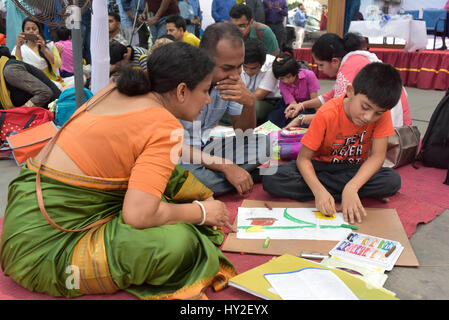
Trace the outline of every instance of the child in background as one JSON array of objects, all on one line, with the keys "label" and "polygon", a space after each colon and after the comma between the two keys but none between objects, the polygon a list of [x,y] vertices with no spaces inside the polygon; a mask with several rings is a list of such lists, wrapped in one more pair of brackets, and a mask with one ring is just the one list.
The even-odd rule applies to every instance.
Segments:
[{"label": "child in background", "polygon": [[390,65],[377,62],[366,65],[357,75],[352,84],[348,84],[345,95],[330,100],[318,110],[307,132],[301,141],[303,145],[296,161],[279,166],[276,174],[263,176],[263,188],[270,194],[278,197],[294,199],[300,201],[309,201],[315,199],[316,208],[325,215],[334,214],[335,201],[340,201],[345,221],[352,223],[362,221],[362,216],[366,216],[366,212],[360,200],[363,197],[385,198],[393,195],[401,188],[401,178],[397,172],[390,168],[381,168],[386,156],[388,137],[394,134],[390,111],[399,101],[402,90],[402,81],[398,71]]},{"label": "child in background", "polygon": [[60,76],[63,78],[73,76],[74,72],[73,61],[73,55],[71,35],[71,31],[65,27],[58,27],[57,34],[59,41],[55,43],[55,47],[56,46],[60,54],[62,62],[60,69]]},{"label": "child in background", "polygon": [[[279,86],[283,101],[277,104],[274,110],[269,114],[268,119],[280,127],[285,127],[292,119],[287,119],[285,115],[285,108],[295,106],[304,101],[309,100],[317,97],[320,86],[317,78],[313,72],[305,69],[301,69],[298,63],[294,57],[290,52],[283,52],[273,62],[272,67],[274,76],[280,80]],[[304,119],[308,115],[313,114],[317,111],[314,109],[302,109],[297,116],[300,120],[298,126],[307,127],[309,122],[305,122]]]},{"label": "child in background", "polygon": [[[345,94],[347,85],[350,84],[361,69],[368,64],[374,62],[381,62],[375,54],[362,49],[366,46],[366,40],[359,35],[354,33],[346,33],[342,39],[338,34],[326,33],[319,38],[314,44],[312,48],[312,55],[316,64],[318,65],[318,69],[330,77],[335,77],[336,81],[332,90],[321,95],[317,98],[305,101],[298,106],[294,106],[286,108],[286,116],[293,119],[288,126],[296,127],[299,122],[296,118],[297,112],[307,108],[317,109],[324,103],[333,98],[339,97]],[[398,127],[412,124],[407,95],[404,87],[403,89],[400,100],[395,107],[391,110],[393,125]]]}]

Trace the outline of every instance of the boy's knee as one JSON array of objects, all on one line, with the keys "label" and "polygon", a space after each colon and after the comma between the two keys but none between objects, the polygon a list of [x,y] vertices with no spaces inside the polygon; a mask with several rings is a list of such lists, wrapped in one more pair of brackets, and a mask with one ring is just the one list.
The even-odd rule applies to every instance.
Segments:
[{"label": "boy's knee", "polygon": [[401,186],[401,177],[397,171],[393,169],[389,168],[382,168],[382,173],[384,181],[383,187],[381,189],[384,194],[384,196],[389,196],[393,195],[398,191],[400,190]]},{"label": "boy's knee", "polygon": [[391,169],[391,171],[389,175],[388,184],[387,184],[392,193],[396,193],[401,187],[402,180],[401,177],[397,171],[393,169]]}]

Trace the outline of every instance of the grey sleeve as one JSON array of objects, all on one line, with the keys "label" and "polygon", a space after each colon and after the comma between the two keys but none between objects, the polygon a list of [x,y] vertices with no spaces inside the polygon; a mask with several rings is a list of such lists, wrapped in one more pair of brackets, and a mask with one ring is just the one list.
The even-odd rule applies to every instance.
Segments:
[{"label": "grey sleeve", "polygon": [[30,99],[34,105],[39,106],[46,106],[53,96],[52,90],[43,82],[28,72],[24,66],[17,64],[13,64],[4,69],[4,74],[5,80],[11,85],[15,87],[31,94],[32,96]]}]

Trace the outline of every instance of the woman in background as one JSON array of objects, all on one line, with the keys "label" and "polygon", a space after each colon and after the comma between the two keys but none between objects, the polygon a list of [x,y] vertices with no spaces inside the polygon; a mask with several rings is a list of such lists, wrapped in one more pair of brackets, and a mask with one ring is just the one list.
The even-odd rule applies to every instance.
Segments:
[{"label": "woman in background", "polygon": [[43,34],[43,28],[41,24],[29,18],[24,18],[22,25],[22,31],[18,36],[16,42],[16,46],[13,48],[12,55],[15,55],[18,60],[28,63],[43,71],[49,79],[55,82],[60,89],[63,89],[64,83],[59,73],[59,69],[62,65],[62,61],[58,50],[52,41],[46,41]]}]

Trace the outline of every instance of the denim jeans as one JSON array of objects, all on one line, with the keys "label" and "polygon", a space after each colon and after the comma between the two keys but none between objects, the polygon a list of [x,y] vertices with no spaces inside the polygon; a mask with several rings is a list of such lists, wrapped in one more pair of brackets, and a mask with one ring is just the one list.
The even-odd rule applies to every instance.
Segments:
[{"label": "denim jeans", "polygon": [[[259,179],[257,167],[264,163],[270,158],[271,152],[271,144],[268,136],[260,134],[243,137],[228,137],[211,140],[202,148],[202,152],[230,160],[251,174],[253,179]],[[201,164],[181,163],[180,165],[194,174],[196,178],[213,191],[215,196],[223,195],[236,189],[229,183],[223,173],[210,170]]]}]

